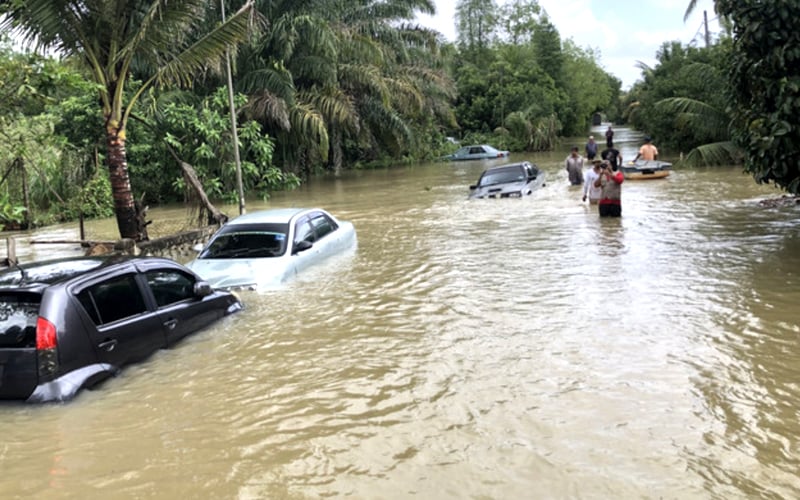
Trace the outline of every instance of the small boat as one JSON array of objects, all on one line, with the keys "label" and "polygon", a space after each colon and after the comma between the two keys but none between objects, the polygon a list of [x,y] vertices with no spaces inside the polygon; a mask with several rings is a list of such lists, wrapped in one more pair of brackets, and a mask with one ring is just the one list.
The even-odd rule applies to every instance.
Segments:
[{"label": "small boat", "polygon": [[664,178],[670,175],[672,167],[672,163],[654,160],[636,160],[638,161],[625,164],[620,167],[624,175],[625,179],[635,180],[654,179]]}]

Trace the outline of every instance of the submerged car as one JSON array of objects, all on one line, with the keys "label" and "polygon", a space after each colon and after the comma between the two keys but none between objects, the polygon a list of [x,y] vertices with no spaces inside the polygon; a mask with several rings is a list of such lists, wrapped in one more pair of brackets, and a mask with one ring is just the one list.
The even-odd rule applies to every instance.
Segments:
[{"label": "submerged car", "polygon": [[337,254],[342,253],[357,246],[356,234],[353,223],[339,220],[325,210],[317,208],[288,208],[253,212],[236,218],[227,223],[214,234],[205,247],[198,248],[199,256],[187,266],[216,287],[239,289],[255,289],[278,285],[307,268]]},{"label": "submerged car", "polygon": [[535,165],[526,161],[522,162],[502,165],[490,168],[484,171],[475,185],[471,185],[469,198],[473,199],[480,198],[515,198],[530,195],[537,189],[545,185],[545,174]]},{"label": "submerged car", "polygon": [[0,399],[15,399],[30,402],[63,401],[72,398],[80,389],[90,387],[118,373],[123,366],[144,359],[159,349],[170,346],[186,336],[242,308],[241,301],[229,292],[215,290],[191,271],[171,260],[155,257],[105,256],[60,259],[17,265],[0,273]]},{"label": "submerged car", "polygon": [[444,157],[444,159],[455,161],[490,159],[504,158],[509,156],[509,151],[502,151],[488,145],[473,145],[469,146],[464,146],[453,153]]}]

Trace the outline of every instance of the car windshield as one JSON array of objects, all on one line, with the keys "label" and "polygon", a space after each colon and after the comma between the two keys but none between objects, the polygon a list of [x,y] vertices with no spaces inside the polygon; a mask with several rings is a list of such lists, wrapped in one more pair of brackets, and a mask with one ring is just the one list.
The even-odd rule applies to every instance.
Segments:
[{"label": "car windshield", "polygon": [[526,180],[522,169],[518,167],[508,167],[504,168],[494,169],[483,174],[480,180],[479,186],[485,186],[509,183],[515,183]]},{"label": "car windshield", "polygon": [[288,225],[284,224],[265,224],[263,225],[250,225],[239,228],[235,227],[227,227],[218,234],[200,255],[200,259],[260,258],[281,256],[286,252]]}]

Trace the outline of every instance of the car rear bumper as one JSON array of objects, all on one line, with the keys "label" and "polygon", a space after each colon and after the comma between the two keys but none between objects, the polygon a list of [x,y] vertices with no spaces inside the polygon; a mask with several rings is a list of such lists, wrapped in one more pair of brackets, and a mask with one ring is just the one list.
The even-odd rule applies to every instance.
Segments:
[{"label": "car rear bumper", "polygon": [[25,402],[31,403],[56,402],[70,400],[84,385],[91,385],[105,378],[115,375],[119,370],[113,366],[105,363],[96,363],[72,371],[56,379],[38,385],[30,396]]}]

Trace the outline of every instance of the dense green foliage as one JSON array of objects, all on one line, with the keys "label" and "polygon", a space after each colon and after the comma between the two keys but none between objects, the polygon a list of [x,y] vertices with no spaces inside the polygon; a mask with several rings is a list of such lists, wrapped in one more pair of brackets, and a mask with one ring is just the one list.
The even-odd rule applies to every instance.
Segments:
[{"label": "dense green foliage", "polygon": [[435,32],[410,24],[417,12],[432,12],[433,6],[429,0],[350,1],[312,0],[301,2],[286,0],[275,2],[256,2],[256,9],[270,22],[256,42],[241,48],[238,59],[237,89],[251,97],[247,114],[260,122],[276,141],[275,161],[284,170],[304,176],[324,168],[337,172],[344,166],[389,159],[424,158],[430,154],[431,139],[443,140],[442,129],[455,123],[450,104],[453,97],[453,86],[445,71],[444,57]]},{"label": "dense green foliage", "polygon": [[794,194],[800,194],[800,89],[800,33],[797,29],[797,21],[800,16],[800,0],[769,2],[752,0],[719,0],[716,5],[720,13],[728,17],[734,23],[734,39],[729,74],[732,100],[734,141],[746,152],[745,168],[759,183],[772,182]]},{"label": "dense green foliage", "polygon": [[709,47],[684,46],[677,42],[664,43],[656,55],[658,63],[654,68],[644,68],[644,78],[633,87],[628,95],[628,122],[652,136],[663,154],[673,157],[691,152],[698,157],[699,162],[728,164],[738,160],[738,153],[731,145],[729,128],[730,118],[727,103],[727,89],[726,66],[730,49],[730,39],[725,39]]},{"label": "dense green foliage", "polygon": [[499,9],[492,0],[462,0],[457,5],[458,44],[459,56],[453,63],[453,73],[458,90],[456,117],[465,138],[479,131],[487,141],[508,149],[535,151],[553,149],[559,136],[583,135],[587,131],[592,114],[597,112],[607,113],[615,108],[613,99],[619,95],[621,83],[598,66],[598,55],[591,50],[581,49],[569,41],[562,44],[559,33],[539,7],[538,2],[510,2]]},{"label": "dense green foliage", "polygon": [[[150,190],[166,201],[174,201],[176,196],[187,192],[180,168],[172,155],[190,164],[204,182],[206,193],[213,198],[234,204],[238,197],[226,89],[220,87],[214,94],[195,103],[187,102],[193,96],[183,93],[165,97],[161,103],[153,104],[158,110],[148,117],[148,122],[154,124],[155,130],[142,130],[142,134],[163,139],[130,152],[136,166],[132,171],[135,177],[148,181]],[[258,121],[237,121],[243,183],[246,191],[266,197],[272,191],[296,187],[300,180],[292,174],[283,172],[272,164],[274,141],[264,133]],[[243,106],[248,99],[245,95],[237,95],[236,100],[237,107]]]},{"label": "dense green foliage", "polygon": [[0,110],[0,208],[0,224],[7,227],[26,227],[74,218],[81,212],[91,216],[108,216],[112,214],[108,180],[97,180],[97,166],[93,152],[102,131],[96,119],[90,127],[84,127],[80,120],[72,121],[70,111],[74,94],[88,96],[95,90],[81,76],[67,65],[51,59],[33,54],[21,54],[13,50],[8,41],[0,41],[0,99],[4,104]]}]

